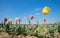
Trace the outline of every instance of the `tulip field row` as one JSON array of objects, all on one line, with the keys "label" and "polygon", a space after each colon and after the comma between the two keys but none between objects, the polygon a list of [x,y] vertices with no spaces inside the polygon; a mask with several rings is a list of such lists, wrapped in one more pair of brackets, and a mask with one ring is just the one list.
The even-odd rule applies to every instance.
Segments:
[{"label": "tulip field row", "polygon": [[[15,35],[19,36],[17,35],[30,36],[36,36],[38,38],[60,38],[60,23],[51,24],[41,24],[38,22],[39,20],[35,22],[38,24],[31,24],[31,20],[35,19],[34,18],[34,16],[30,16],[30,18],[27,18],[29,24],[25,25],[27,24],[23,24],[23,25],[19,22],[23,21],[19,18],[15,18],[16,24],[12,24],[12,19],[9,19],[9,20],[6,18],[5,17],[3,22],[0,22],[0,32],[4,32],[9,33],[7,34],[14,36]],[[50,12],[50,8],[49,7],[44,7],[46,8],[43,8],[42,12],[45,16],[46,15]],[[45,17],[43,21],[45,23],[46,21]]]},{"label": "tulip field row", "polygon": [[[28,35],[32,36],[36,36],[38,38],[60,38],[58,37],[60,33],[60,23],[50,24],[39,24],[38,20],[37,23],[38,24],[31,24],[31,23],[30,19],[31,20],[35,17],[33,16],[31,16],[29,20],[28,18],[28,20],[29,24],[25,25],[27,24],[24,25],[23,23],[23,25],[20,23],[22,20],[18,18],[14,19],[16,20],[16,24],[12,24],[12,19],[8,20],[7,18],[4,18],[4,22],[1,22],[0,25],[0,31],[5,32],[12,35],[21,35],[28,36]],[[46,22],[46,19],[44,19],[44,22]],[[19,23],[19,24],[18,25],[18,23]]]}]

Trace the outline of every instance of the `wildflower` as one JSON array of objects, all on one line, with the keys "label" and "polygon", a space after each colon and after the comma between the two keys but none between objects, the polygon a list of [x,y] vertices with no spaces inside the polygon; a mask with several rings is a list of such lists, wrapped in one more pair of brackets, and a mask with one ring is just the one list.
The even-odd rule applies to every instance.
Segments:
[{"label": "wildflower", "polygon": [[31,21],[34,17],[35,16],[30,16]]},{"label": "wildflower", "polygon": [[7,22],[7,18],[4,18],[4,22]]}]

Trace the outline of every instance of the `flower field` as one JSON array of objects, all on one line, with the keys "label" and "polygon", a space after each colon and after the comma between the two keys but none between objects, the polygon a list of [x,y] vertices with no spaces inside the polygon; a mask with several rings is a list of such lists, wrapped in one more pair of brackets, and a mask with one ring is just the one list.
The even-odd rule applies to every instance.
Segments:
[{"label": "flower field", "polygon": [[42,11],[42,12],[44,15],[44,21],[43,19],[44,24],[40,24],[38,19],[37,21],[36,19],[36,23],[38,24],[32,24],[31,21],[36,17],[32,16],[31,15],[28,19],[27,17],[28,24],[21,24],[21,20],[22,22],[21,18],[15,18],[15,24],[12,24],[13,19],[12,21],[12,19],[4,18],[5,19],[1,22],[0,23],[0,38],[60,38],[60,22],[57,23],[57,22],[53,24],[49,23],[51,24],[45,24],[46,20],[47,21],[45,17],[50,11],[50,8],[48,7],[44,7]]},{"label": "flower field", "polygon": [[[38,20],[37,23],[38,24],[31,24],[31,20],[35,17],[34,16],[30,16],[30,18],[28,18],[28,23],[30,24],[22,24],[19,22],[23,21],[19,18],[15,18],[16,24],[12,24],[12,19],[9,19],[9,20],[6,18],[4,18],[4,21],[0,23],[0,38],[60,38],[60,21],[59,23],[51,24],[39,24]],[[46,22],[46,19],[44,19],[44,22]]]}]

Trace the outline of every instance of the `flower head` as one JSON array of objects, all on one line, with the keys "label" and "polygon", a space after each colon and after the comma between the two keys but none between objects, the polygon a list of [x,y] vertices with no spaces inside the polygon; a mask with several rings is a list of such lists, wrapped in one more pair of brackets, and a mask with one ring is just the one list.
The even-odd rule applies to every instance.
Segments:
[{"label": "flower head", "polygon": [[9,19],[9,22],[12,23],[12,19]]},{"label": "flower head", "polygon": [[20,17],[19,19],[19,23],[21,21]]},{"label": "flower head", "polygon": [[30,16],[31,21],[34,17],[35,16]]},{"label": "flower head", "polygon": [[42,9],[42,13],[45,15],[49,13],[50,12],[50,8],[49,7],[45,7]]},{"label": "flower head", "polygon": [[15,18],[16,22],[20,22],[22,20],[19,18]]},{"label": "flower head", "polygon": [[4,18],[4,22],[7,22],[7,18]]},{"label": "flower head", "polygon": [[44,19],[44,22],[46,22],[46,19]]}]

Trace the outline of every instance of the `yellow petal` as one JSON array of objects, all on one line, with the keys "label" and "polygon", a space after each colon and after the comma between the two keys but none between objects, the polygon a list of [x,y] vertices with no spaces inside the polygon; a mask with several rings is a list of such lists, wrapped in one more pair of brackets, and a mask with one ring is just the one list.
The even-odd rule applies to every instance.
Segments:
[{"label": "yellow petal", "polygon": [[42,13],[46,15],[47,14],[50,12],[50,8],[49,7],[45,7],[44,9],[43,7]]},{"label": "yellow petal", "polygon": [[9,22],[12,22],[12,19],[9,19]]}]

